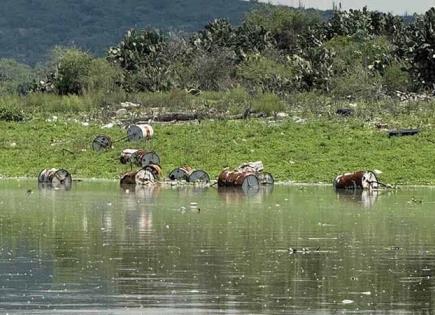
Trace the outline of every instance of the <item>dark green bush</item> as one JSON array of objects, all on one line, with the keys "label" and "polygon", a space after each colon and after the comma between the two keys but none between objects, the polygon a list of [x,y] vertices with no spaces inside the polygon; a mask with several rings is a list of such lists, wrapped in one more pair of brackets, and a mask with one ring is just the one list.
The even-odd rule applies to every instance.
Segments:
[{"label": "dark green bush", "polygon": [[18,122],[23,121],[26,117],[26,116],[23,111],[18,109],[17,107],[11,106],[6,106],[2,104],[0,104],[0,121],[11,121]]}]

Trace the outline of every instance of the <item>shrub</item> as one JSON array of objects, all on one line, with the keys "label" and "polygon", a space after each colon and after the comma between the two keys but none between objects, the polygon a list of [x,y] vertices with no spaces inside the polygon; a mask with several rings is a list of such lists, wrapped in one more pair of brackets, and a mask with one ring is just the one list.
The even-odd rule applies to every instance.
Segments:
[{"label": "shrub", "polygon": [[361,65],[355,65],[354,68],[347,70],[343,75],[336,77],[331,80],[331,91],[334,96],[344,98],[355,98],[376,99],[380,97],[382,90],[382,77],[378,74],[372,74]]},{"label": "shrub", "polygon": [[197,87],[202,90],[210,90],[217,91],[229,89],[234,86],[235,64],[234,52],[229,49],[223,48],[214,50],[211,52],[201,51],[197,53],[191,63],[192,73],[192,80]]},{"label": "shrub", "polygon": [[269,4],[261,6],[257,9],[251,11],[245,19],[245,24],[259,26],[271,32],[276,41],[277,48],[292,52],[293,52],[299,47],[298,36],[306,32],[310,28],[320,23],[320,16],[312,11],[308,11],[281,6],[277,6]]},{"label": "shrub", "polygon": [[93,59],[89,65],[89,68],[83,82],[84,88],[87,92],[96,93],[100,91],[104,93],[112,93],[121,91],[120,83],[122,79],[123,75],[121,69],[118,67],[109,63],[109,62],[104,59]]},{"label": "shrub", "polygon": [[259,95],[255,97],[252,103],[252,109],[259,112],[263,112],[269,115],[272,114],[276,113],[285,109],[285,105],[281,99],[276,95],[271,93],[265,93]]},{"label": "shrub", "polygon": [[405,92],[409,90],[411,85],[412,81],[408,72],[404,68],[404,64],[396,62],[387,67],[384,74],[383,79],[384,84],[387,91],[391,93],[398,91]]},{"label": "shrub", "polygon": [[26,117],[23,111],[18,108],[19,107],[13,106],[5,106],[4,104],[0,104],[0,121],[12,121],[16,122],[23,121]]},{"label": "shrub", "polygon": [[92,57],[88,54],[77,49],[69,48],[71,49],[56,49],[54,52],[54,60],[56,64],[55,74],[53,83],[58,94],[62,95],[73,94],[81,94],[84,92],[86,85],[86,79],[88,78],[90,69],[92,62]]},{"label": "shrub", "polygon": [[361,65],[368,70],[373,71],[377,71],[382,74],[383,74],[386,67],[394,61],[393,45],[384,37],[378,37],[370,39],[360,39],[342,36],[338,36],[329,41],[324,46],[334,51],[333,70],[335,75],[338,76],[352,69],[356,64]]},{"label": "shrub", "polygon": [[295,89],[294,79],[295,77],[295,72],[292,66],[288,62],[284,63],[280,63],[268,57],[257,54],[250,56],[242,63],[237,67],[237,76],[247,88],[253,91],[259,90],[257,92],[272,92],[280,94],[289,93]]}]

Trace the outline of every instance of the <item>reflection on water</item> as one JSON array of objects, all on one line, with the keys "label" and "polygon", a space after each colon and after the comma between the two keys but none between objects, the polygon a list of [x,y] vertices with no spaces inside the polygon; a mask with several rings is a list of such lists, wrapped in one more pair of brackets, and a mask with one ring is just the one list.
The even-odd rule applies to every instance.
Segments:
[{"label": "reflection on water", "polygon": [[354,190],[338,189],[336,190],[337,198],[340,200],[354,202],[360,204],[365,208],[369,208],[373,207],[377,200],[380,193],[382,193],[381,191],[375,190],[364,190],[360,189]]},{"label": "reflection on water", "polygon": [[70,190],[72,187],[72,182],[69,182],[65,184],[54,184],[46,182],[39,182],[38,185],[38,189],[41,190]]},{"label": "reflection on water", "polygon": [[161,187],[158,185],[121,185],[121,190],[125,195],[134,196],[137,198],[149,199],[156,198],[158,197]]},{"label": "reflection on water", "polygon": [[[314,188],[276,187],[251,194],[235,190],[223,191],[216,188],[170,187],[142,187],[126,191],[115,183],[77,183],[70,191],[34,189],[32,182],[0,182],[0,309],[8,313],[22,314],[55,312],[83,314],[134,314],[153,313],[184,314],[199,313],[258,314],[262,313],[329,314],[343,313],[396,314],[431,313],[434,308],[435,237],[433,231],[435,224],[435,191],[430,189],[404,190],[391,194],[337,194],[329,187]],[[409,200],[422,200],[418,204]]]},{"label": "reflection on water", "polygon": [[245,202],[247,199],[251,201],[255,200],[261,203],[269,195],[273,192],[274,186],[272,185],[265,185],[263,186],[258,186],[254,188],[245,190],[240,187],[218,187],[217,189],[218,193],[222,200],[223,200],[228,204],[234,203]]}]

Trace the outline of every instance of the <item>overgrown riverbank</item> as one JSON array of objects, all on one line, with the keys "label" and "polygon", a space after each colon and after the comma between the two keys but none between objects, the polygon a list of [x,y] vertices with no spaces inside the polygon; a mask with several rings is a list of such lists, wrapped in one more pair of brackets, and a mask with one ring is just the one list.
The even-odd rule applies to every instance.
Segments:
[{"label": "overgrown riverbank", "polygon": [[160,156],[164,174],[168,174],[173,168],[186,164],[205,170],[214,178],[225,166],[234,167],[245,161],[262,160],[266,168],[279,180],[290,180],[310,183],[329,182],[338,174],[348,171],[363,169],[378,169],[382,171],[382,181],[394,184],[435,184],[435,132],[432,127],[434,117],[425,115],[428,121],[414,120],[412,115],[389,117],[388,126],[419,127],[423,130],[417,136],[405,137],[388,137],[385,131],[376,127],[374,121],[364,121],[359,118],[322,118],[314,117],[296,118],[291,116],[282,120],[273,120],[207,121],[178,124],[154,124],[155,136],[150,143],[120,141],[115,143],[113,149],[102,153],[95,153],[90,148],[90,143],[97,134],[105,134],[120,140],[127,132],[118,126],[102,130],[102,123],[97,121],[85,123],[74,118],[61,117],[37,118],[24,122],[0,122],[0,175],[5,176],[23,176],[36,177],[40,170],[47,167],[60,167],[68,169],[76,177],[116,178],[130,167],[119,163],[119,153],[126,148],[146,148],[155,150]]}]

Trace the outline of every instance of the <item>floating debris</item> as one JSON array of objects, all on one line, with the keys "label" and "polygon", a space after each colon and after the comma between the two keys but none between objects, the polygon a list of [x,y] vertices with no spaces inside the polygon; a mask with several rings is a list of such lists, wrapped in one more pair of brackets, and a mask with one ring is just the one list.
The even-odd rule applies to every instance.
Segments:
[{"label": "floating debris", "polygon": [[408,202],[410,204],[421,204],[424,202],[420,199],[418,199],[413,196]]},{"label": "floating debris", "polygon": [[303,247],[299,249],[291,247],[289,247],[288,250],[288,254],[290,255],[299,253],[301,254],[318,253],[320,252],[320,247],[319,247],[312,249],[305,247]]}]

